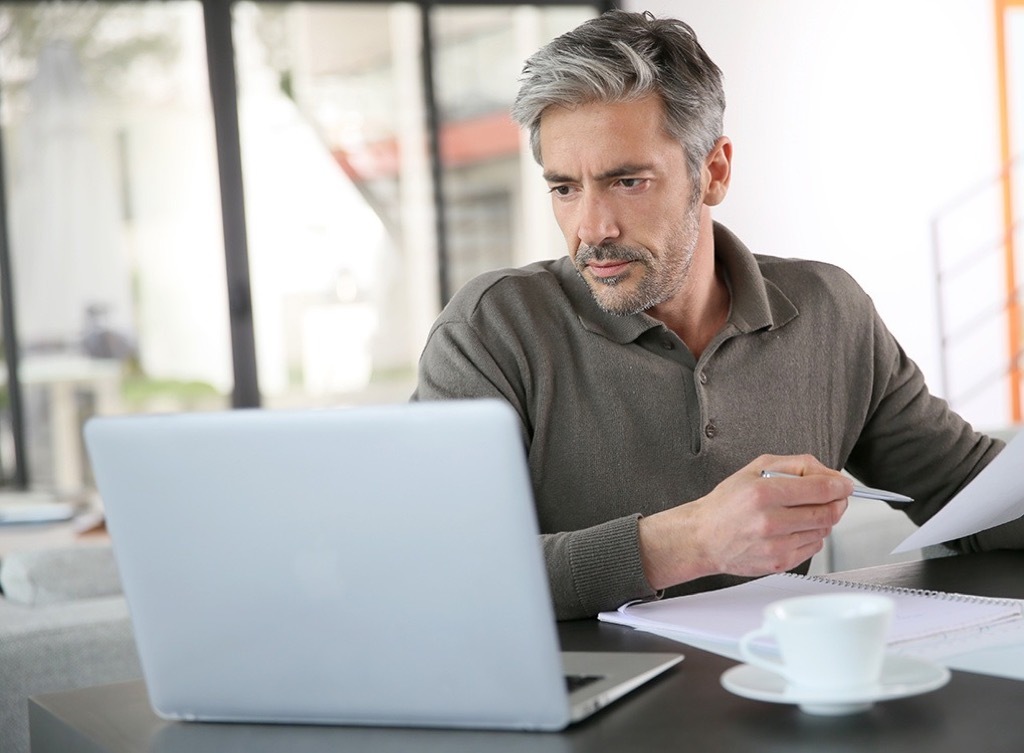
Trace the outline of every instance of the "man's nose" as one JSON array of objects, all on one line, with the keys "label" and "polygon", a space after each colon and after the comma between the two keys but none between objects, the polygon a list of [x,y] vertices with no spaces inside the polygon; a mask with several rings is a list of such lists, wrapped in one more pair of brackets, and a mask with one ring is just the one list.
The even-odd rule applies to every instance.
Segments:
[{"label": "man's nose", "polygon": [[580,212],[578,228],[578,237],[581,242],[589,246],[598,246],[608,241],[618,238],[619,231],[614,212],[605,199],[598,195],[592,194],[583,198],[580,204]]}]

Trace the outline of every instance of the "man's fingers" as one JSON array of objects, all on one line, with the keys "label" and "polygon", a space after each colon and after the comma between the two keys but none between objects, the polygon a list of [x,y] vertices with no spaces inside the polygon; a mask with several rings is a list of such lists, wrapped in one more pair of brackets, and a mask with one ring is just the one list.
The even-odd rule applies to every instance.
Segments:
[{"label": "man's fingers", "polygon": [[800,477],[775,477],[760,479],[765,483],[773,484],[773,490],[779,495],[778,500],[786,506],[820,505],[845,499],[853,493],[853,481],[843,475],[814,474]]}]

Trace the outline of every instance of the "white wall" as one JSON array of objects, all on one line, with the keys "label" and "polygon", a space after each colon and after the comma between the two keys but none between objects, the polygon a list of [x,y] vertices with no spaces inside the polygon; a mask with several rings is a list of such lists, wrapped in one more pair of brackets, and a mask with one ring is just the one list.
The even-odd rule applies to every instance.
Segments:
[{"label": "white wall", "polygon": [[[860,0],[856,3],[802,0],[627,0],[624,7],[687,20],[725,75],[727,103],[726,132],[734,142],[734,172],[730,195],[714,215],[738,233],[755,252],[819,259],[841,265],[860,281],[909,355],[922,367],[933,391],[942,395],[931,223],[937,212],[968,190],[998,174],[998,119],[993,14],[991,0]],[[1006,358],[1005,324],[997,317],[963,348],[949,397],[954,397],[984,372],[999,368]],[[958,215],[968,235],[945,230],[954,256],[999,232],[995,192],[989,190]],[[954,405],[979,428],[1004,425],[1009,418],[1006,384],[999,381],[975,399]],[[997,268],[984,280],[972,280],[970,291],[957,291],[958,309],[951,314],[964,320],[981,305],[994,306],[1004,289]]]}]

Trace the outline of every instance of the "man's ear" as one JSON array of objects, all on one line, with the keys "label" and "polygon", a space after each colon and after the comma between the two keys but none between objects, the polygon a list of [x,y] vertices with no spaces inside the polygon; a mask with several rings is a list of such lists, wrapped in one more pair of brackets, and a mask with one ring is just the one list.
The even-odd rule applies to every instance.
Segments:
[{"label": "man's ear", "polygon": [[724,199],[727,193],[731,177],[732,143],[727,137],[722,136],[717,141],[705,161],[702,178],[703,188],[703,203],[708,206],[714,206],[720,204]]}]

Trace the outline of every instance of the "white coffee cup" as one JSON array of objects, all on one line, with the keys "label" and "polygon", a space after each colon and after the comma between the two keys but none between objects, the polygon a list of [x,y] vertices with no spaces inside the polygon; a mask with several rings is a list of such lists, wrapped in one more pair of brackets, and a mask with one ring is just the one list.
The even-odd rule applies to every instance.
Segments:
[{"label": "white coffee cup", "polygon": [[[784,599],[768,605],[764,611],[764,621],[761,627],[744,635],[739,642],[740,654],[746,662],[781,675],[793,686],[806,690],[833,693],[866,689],[879,682],[886,651],[886,638],[894,607],[892,599],[876,594],[825,594]],[[760,649],[755,645],[768,637],[774,638],[781,661],[767,656],[770,649]]]}]

